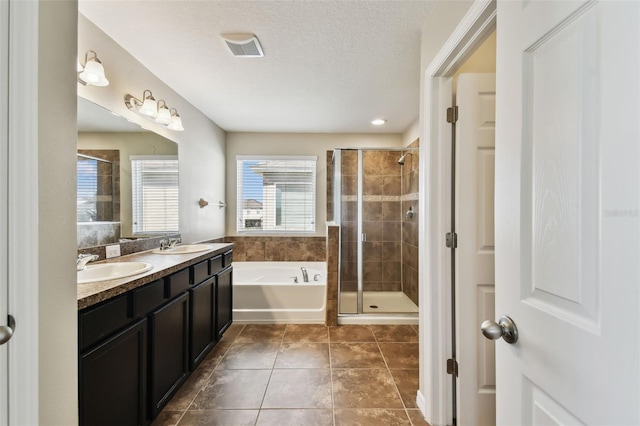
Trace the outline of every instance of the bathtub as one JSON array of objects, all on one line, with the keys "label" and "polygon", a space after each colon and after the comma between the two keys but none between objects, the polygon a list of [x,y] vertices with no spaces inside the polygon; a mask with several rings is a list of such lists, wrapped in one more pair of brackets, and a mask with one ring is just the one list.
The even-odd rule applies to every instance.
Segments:
[{"label": "bathtub", "polygon": [[[233,261],[233,321],[238,323],[325,323],[326,295],[326,262],[241,262]],[[308,272],[309,282],[303,282],[301,267],[305,267]],[[297,277],[297,284],[293,277]]]}]

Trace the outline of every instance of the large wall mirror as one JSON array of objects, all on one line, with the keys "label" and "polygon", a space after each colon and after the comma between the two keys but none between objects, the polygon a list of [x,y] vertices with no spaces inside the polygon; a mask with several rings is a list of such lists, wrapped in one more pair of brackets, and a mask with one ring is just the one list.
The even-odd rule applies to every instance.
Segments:
[{"label": "large wall mirror", "polygon": [[78,194],[77,201],[78,249],[161,234],[178,232],[178,147],[176,143],[145,129],[83,98],[78,96]]}]

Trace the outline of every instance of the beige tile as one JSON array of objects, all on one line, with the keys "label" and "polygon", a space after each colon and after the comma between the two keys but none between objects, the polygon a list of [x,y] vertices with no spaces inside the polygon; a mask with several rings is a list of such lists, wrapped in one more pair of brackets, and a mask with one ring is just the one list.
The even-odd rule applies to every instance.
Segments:
[{"label": "beige tile", "polygon": [[342,326],[329,327],[330,337],[330,343],[349,342],[374,342],[375,339],[370,327],[366,325],[342,325]]},{"label": "beige tile", "polygon": [[239,335],[235,338],[235,343],[244,342],[242,343],[253,342],[265,342],[269,341],[274,342],[281,342],[285,331],[286,325],[282,324],[250,324],[245,326]]},{"label": "beige tile", "polygon": [[271,372],[268,368],[264,370],[215,370],[206,385],[197,396],[189,409],[193,410],[232,409],[259,409],[263,400]]},{"label": "beige tile", "polygon": [[332,343],[330,346],[331,364],[332,368],[385,368],[385,364],[377,343]]},{"label": "beige tile", "polygon": [[218,366],[219,369],[269,369],[273,368],[277,355],[280,346],[280,342],[253,342],[249,343],[235,343],[231,346]]},{"label": "beige tile", "polygon": [[187,411],[178,426],[204,425],[221,426],[254,426],[260,410],[204,410],[202,411]]},{"label": "beige tile", "polygon": [[389,368],[392,369],[396,368],[400,369],[419,368],[419,364],[418,343],[379,343],[380,348]]},{"label": "beige tile", "polygon": [[275,369],[271,376],[262,407],[265,408],[332,408],[331,377],[331,373],[329,369]]},{"label": "beige tile", "polygon": [[275,364],[275,368],[329,368],[329,345],[325,343],[288,342],[281,345]]},{"label": "beige tile", "polygon": [[197,368],[174,395],[163,409],[167,411],[176,411],[183,412],[188,408],[198,393],[206,384],[211,374],[211,371],[205,369]]},{"label": "beige tile", "polygon": [[334,408],[404,408],[392,377],[387,369],[332,369]]},{"label": "beige tile", "polygon": [[424,418],[420,410],[414,409],[407,409],[407,413],[411,421],[412,425],[417,426],[430,426],[429,424]]},{"label": "beige tile", "polygon": [[171,411],[165,409],[165,410],[161,411],[151,424],[153,426],[173,426],[177,425],[179,421],[183,414],[183,411]]},{"label": "beige tile", "polygon": [[331,409],[269,409],[267,410],[263,409],[260,412],[256,426],[263,426],[304,425],[313,426],[333,426],[333,415]]},{"label": "beige tile", "polygon": [[283,341],[287,342],[328,343],[328,328],[320,324],[288,324],[287,323]]},{"label": "beige tile", "polygon": [[335,412],[335,426],[410,426],[411,424],[404,409],[397,409],[393,410],[389,409],[337,409]]},{"label": "beige tile", "polygon": [[380,342],[397,342],[418,343],[418,335],[413,326],[409,325],[370,325],[371,328],[377,341]]},{"label": "beige tile", "polygon": [[417,408],[416,399],[417,393],[419,386],[419,369],[391,369],[390,371],[402,399],[406,408]]}]

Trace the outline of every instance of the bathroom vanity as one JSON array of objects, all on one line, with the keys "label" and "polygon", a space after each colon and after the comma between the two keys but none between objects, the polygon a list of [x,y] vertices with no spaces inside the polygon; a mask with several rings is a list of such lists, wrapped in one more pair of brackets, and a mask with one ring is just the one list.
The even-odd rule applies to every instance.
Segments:
[{"label": "bathroom vanity", "polygon": [[232,244],[212,244],[213,250],[190,254],[167,255],[144,252],[119,258],[118,261],[145,261],[155,266],[152,270],[135,277],[79,285],[78,295],[79,381],[79,419],[81,425],[144,425],[150,423],[222,336],[232,321]]}]

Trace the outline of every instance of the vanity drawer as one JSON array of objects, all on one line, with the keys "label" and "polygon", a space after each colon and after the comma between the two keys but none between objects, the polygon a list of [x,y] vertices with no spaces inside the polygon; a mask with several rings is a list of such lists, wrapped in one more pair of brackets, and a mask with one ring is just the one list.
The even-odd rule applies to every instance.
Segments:
[{"label": "vanity drawer", "polygon": [[190,286],[190,268],[187,268],[172,274],[165,278],[166,282],[166,294],[168,298],[172,298],[179,295],[184,292],[187,291]]},{"label": "vanity drawer", "polygon": [[223,254],[223,267],[225,268],[231,265],[233,260],[233,251],[229,251]]},{"label": "vanity drawer", "polygon": [[133,320],[130,293],[115,297],[105,302],[104,304],[81,311],[79,315],[79,350],[83,351],[121,329]]},{"label": "vanity drawer", "polygon": [[209,268],[209,264],[208,260],[206,260],[201,262],[190,267],[191,273],[191,284],[198,284],[203,281],[210,277]]},{"label": "vanity drawer", "polygon": [[209,259],[210,271],[211,275],[215,275],[223,269],[223,255],[219,255]]},{"label": "vanity drawer", "polygon": [[166,301],[165,284],[165,279],[160,279],[133,291],[134,303],[134,317],[143,317]]}]

